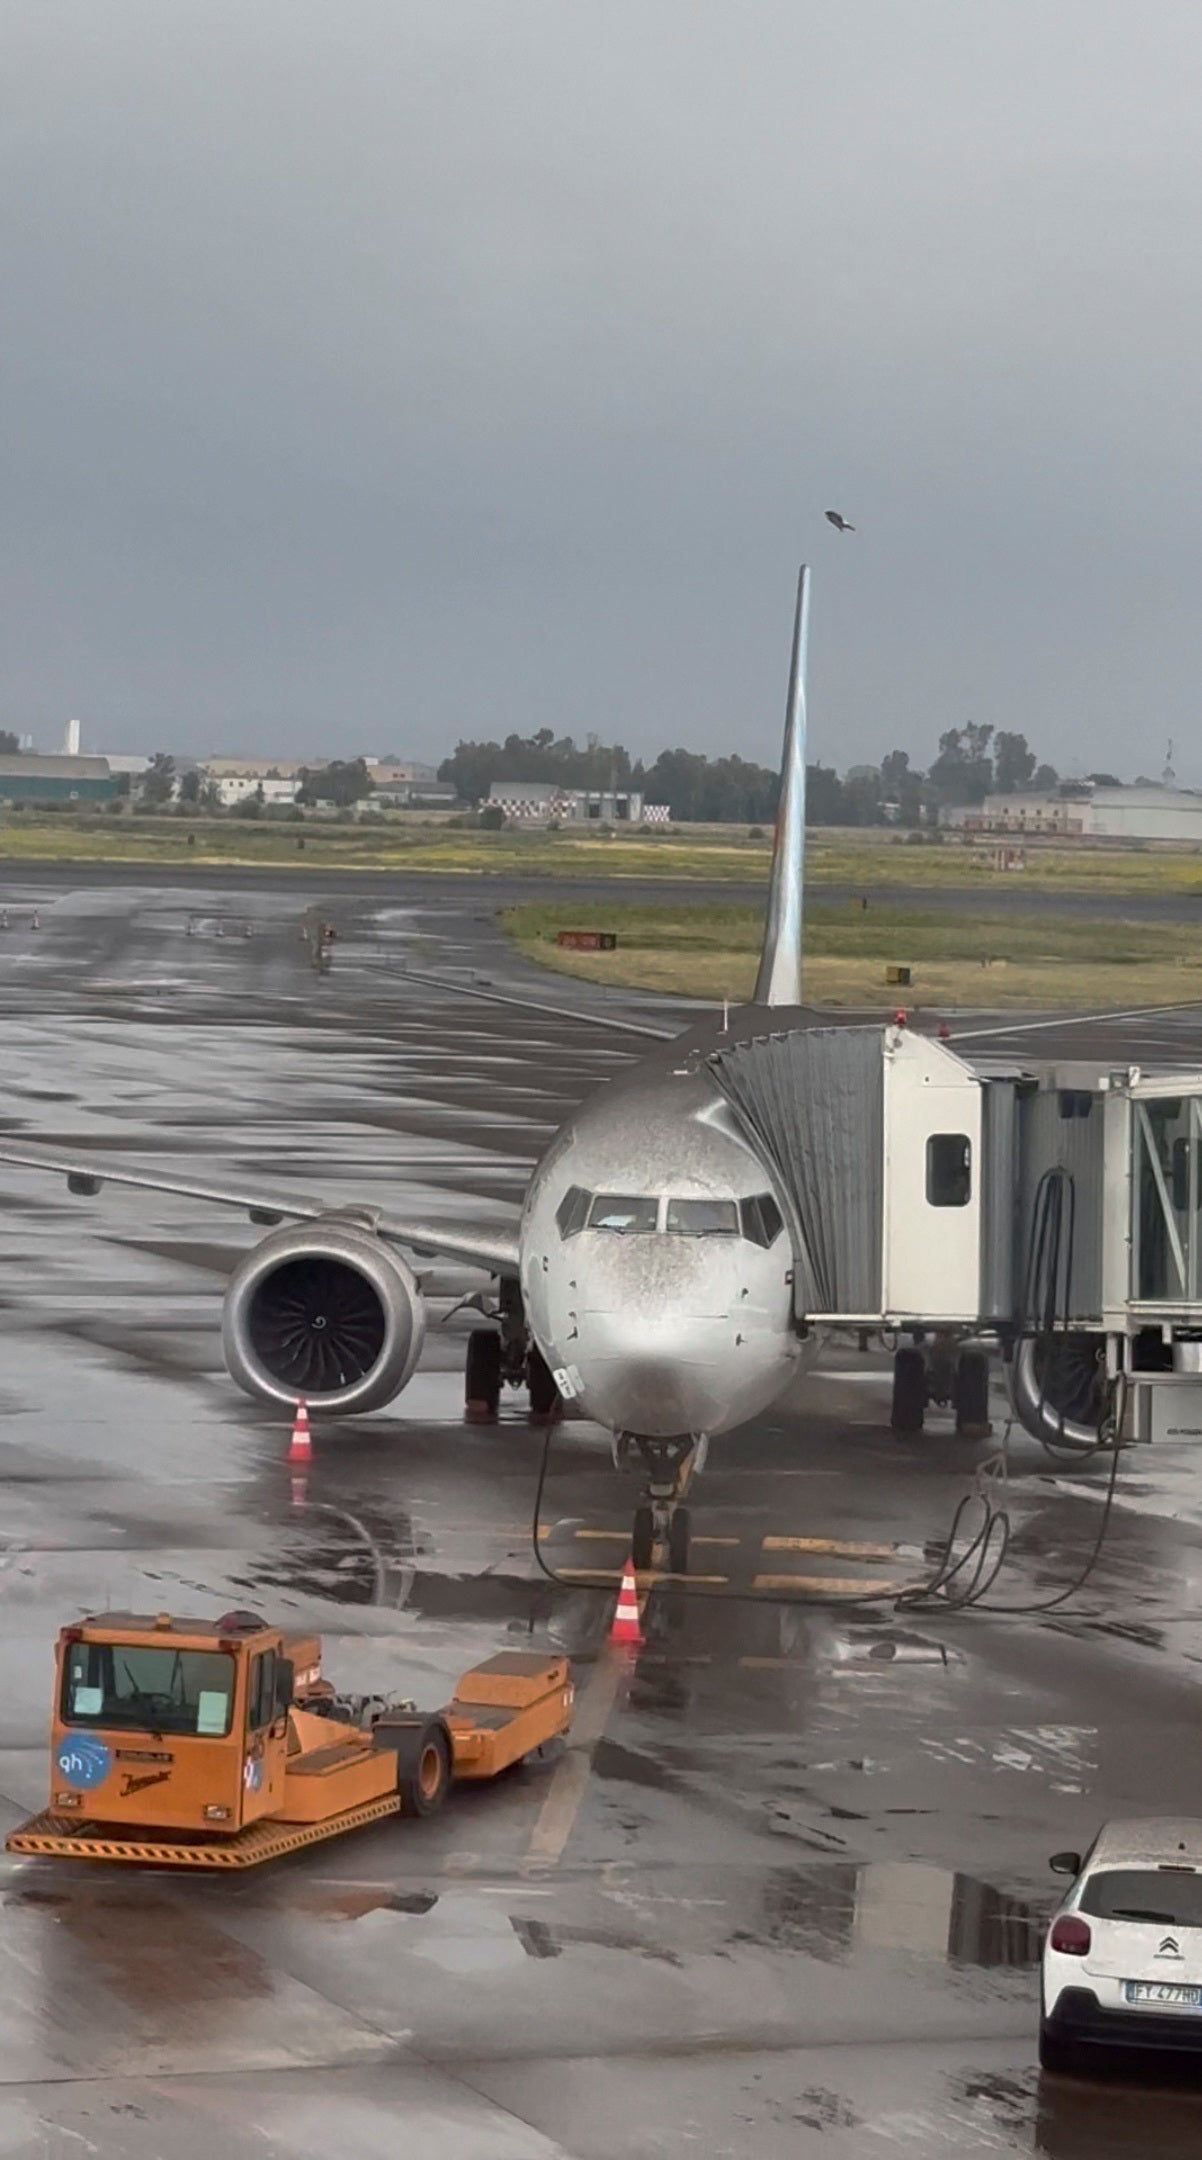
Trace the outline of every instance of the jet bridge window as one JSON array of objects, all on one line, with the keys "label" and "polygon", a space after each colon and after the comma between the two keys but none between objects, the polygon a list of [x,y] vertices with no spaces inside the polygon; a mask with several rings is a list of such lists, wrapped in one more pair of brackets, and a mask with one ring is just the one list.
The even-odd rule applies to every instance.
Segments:
[{"label": "jet bridge window", "polygon": [[581,1187],[572,1186],[565,1194],[556,1212],[556,1220],[561,1236],[566,1239],[580,1231],[585,1225],[588,1215],[591,1195]]},{"label": "jet bridge window", "polygon": [[740,1204],[742,1232],[744,1238],[766,1250],[773,1245],[783,1226],[781,1213],[772,1194],[765,1193],[742,1200]]},{"label": "jet bridge window", "polygon": [[669,1233],[698,1236],[737,1236],[739,1232],[738,1204],[733,1200],[718,1199],[668,1199],[665,1230]]},{"label": "jet bridge window", "polygon": [[642,1234],[656,1232],[660,1202],[656,1196],[631,1196],[600,1192],[593,1198],[588,1217],[588,1227],[626,1234]]},{"label": "jet bridge window", "polygon": [[926,1199],[932,1207],[964,1207],[971,1199],[971,1141],[965,1134],[931,1134],[926,1145]]}]

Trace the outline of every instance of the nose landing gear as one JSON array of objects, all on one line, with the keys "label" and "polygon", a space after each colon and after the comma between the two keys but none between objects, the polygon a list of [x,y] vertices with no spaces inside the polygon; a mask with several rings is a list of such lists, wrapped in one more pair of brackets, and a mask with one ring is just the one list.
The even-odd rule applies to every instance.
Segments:
[{"label": "nose landing gear", "polygon": [[652,1569],[657,1545],[664,1550],[671,1575],[687,1575],[690,1555],[690,1511],[684,1501],[693,1475],[702,1466],[707,1444],[704,1436],[683,1436],[673,1439],[650,1439],[635,1435],[620,1435],[614,1451],[619,1465],[628,1459],[632,1448],[637,1448],[646,1469],[645,1492],[633,1518],[632,1559],[637,1573]]}]

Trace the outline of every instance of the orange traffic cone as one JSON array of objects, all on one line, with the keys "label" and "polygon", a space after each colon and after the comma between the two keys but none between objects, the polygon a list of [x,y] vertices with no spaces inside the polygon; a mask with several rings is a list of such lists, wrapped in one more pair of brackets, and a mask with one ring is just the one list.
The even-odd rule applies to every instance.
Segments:
[{"label": "orange traffic cone", "polygon": [[632,1560],[628,1560],[624,1568],[615,1611],[610,1631],[610,1641],[633,1646],[641,1646],[644,1641],[641,1624],[636,1578]]},{"label": "orange traffic cone", "polygon": [[296,1412],[287,1457],[288,1464],[309,1464],[312,1459],[312,1447],[307,1408],[304,1396],[297,1398]]}]

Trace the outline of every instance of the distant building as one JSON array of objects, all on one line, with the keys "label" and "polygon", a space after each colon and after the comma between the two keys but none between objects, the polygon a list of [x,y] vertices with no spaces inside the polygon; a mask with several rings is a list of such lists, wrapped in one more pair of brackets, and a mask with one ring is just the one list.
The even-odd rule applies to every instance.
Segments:
[{"label": "distant building", "polygon": [[645,804],[642,792],[566,788],[554,783],[507,780],[492,783],[488,805],[502,808],[507,820],[515,823],[542,824],[553,822],[574,824],[667,823],[670,815],[667,806]]},{"label": "distant building", "polygon": [[117,796],[117,784],[106,758],[95,756],[17,754],[0,756],[0,802],[62,804],[77,802],[104,802]]},{"label": "distant building", "polygon": [[365,807],[421,809],[454,809],[459,803],[458,793],[454,785],[438,781],[432,777],[407,780],[392,778],[377,781]]},{"label": "distant building", "polygon": [[981,805],[941,810],[939,823],[954,829],[985,834],[1015,833],[1083,838],[1115,838],[1202,846],[1202,791],[1152,785],[1104,787],[1085,782],[1046,792],[987,796]]},{"label": "distant building", "polygon": [[[258,757],[212,756],[202,766],[204,777],[216,786],[221,803],[229,808],[257,794],[261,785],[265,804],[295,803],[304,770],[319,774],[327,761]],[[364,756],[364,761],[373,784],[372,804],[381,807],[453,807],[458,800],[455,788],[437,782],[434,767],[410,761],[378,761]]]},{"label": "distant building", "polygon": [[218,777],[209,770],[207,777],[216,790],[218,799],[223,807],[233,807],[252,797],[268,805],[287,805],[295,803],[300,785],[299,778],[277,775],[225,774]]},{"label": "distant building", "polygon": [[152,761],[148,755],[103,753],[110,770],[116,776],[124,776],[132,781],[143,777],[149,769]]}]

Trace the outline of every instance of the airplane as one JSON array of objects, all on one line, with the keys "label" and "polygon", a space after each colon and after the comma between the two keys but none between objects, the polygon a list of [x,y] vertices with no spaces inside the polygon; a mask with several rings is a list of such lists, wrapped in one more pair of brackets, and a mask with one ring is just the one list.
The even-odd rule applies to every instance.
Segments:
[{"label": "airplane", "polygon": [[0,1163],[63,1175],[72,1194],[93,1198],[107,1182],[244,1209],[268,1234],[233,1271],[223,1303],[222,1350],[231,1378],[253,1398],[289,1408],[303,1395],[312,1414],[370,1412],[397,1397],[416,1369],[427,1329],[422,1263],[435,1260],[484,1271],[492,1282],[490,1326],[471,1330],[466,1351],[467,1417],[495,1419],[503,1383],[528,1385],[532,1415],[549,1420],[563,1400],[610,1431],[616,1463],[641,1457],[646,1481],[634,1522],[634,1563],[649,1567],[657,1538],[664,1540],[674,1572],[688,1570],[689,1518],[684,1496],[713,1436],[743,1425],[779,1399],[814,1347],[795,1317],[788,1201],[706,1068],[707,1053],[734,1038],[806,1023],[800,1006],[805,815],[805,677],[810,577],[803,565],[797,587],[781,790],[762,953],[753,1003],[665,1040],[587,1099],[556,1135],[532,1174],[515,1234],[401,1219],[383,1210],[198,1176],[169,1174],[3,1139]]}]

